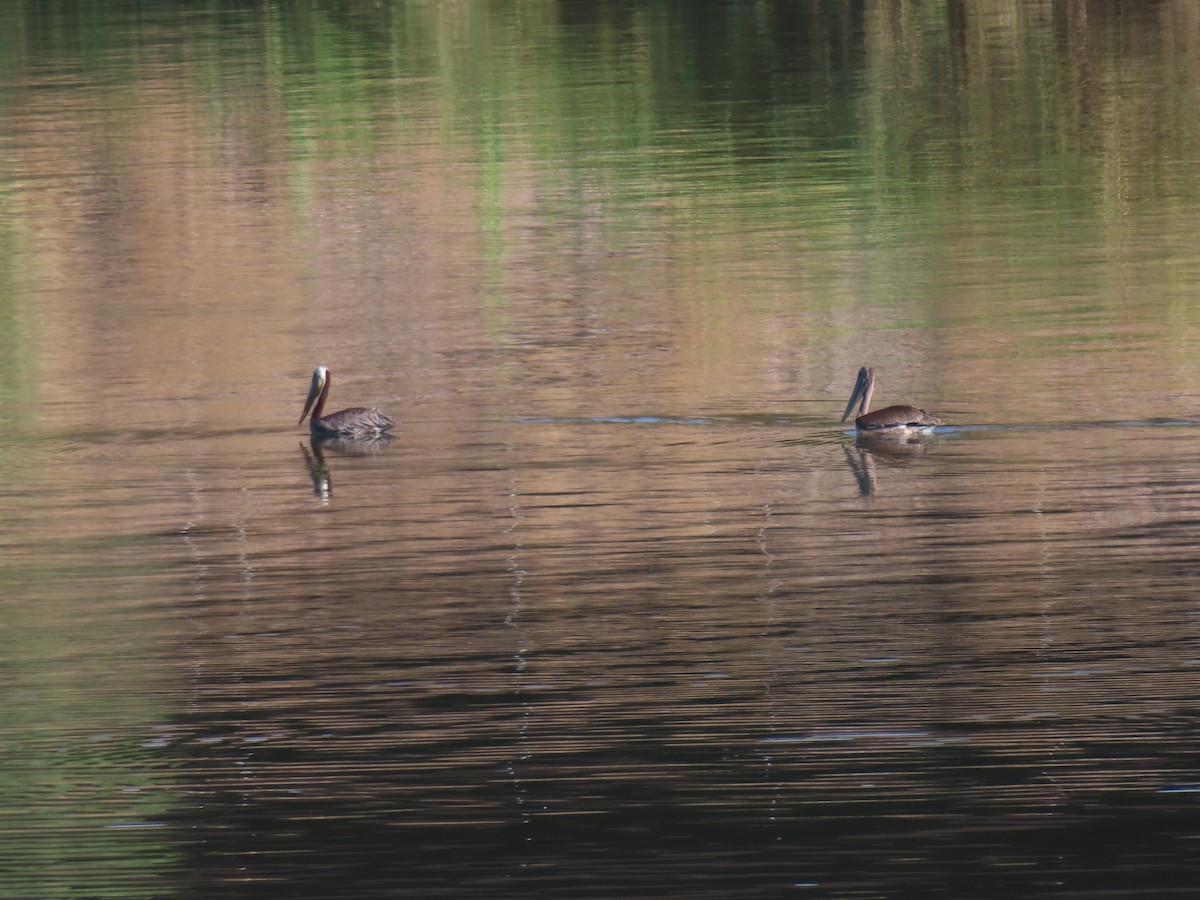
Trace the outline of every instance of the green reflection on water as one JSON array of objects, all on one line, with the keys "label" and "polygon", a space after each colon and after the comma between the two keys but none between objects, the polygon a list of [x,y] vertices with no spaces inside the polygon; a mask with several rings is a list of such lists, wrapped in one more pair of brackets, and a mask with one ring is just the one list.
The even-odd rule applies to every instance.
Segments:
[{"label": "green reflection on water", "polygon": [[[1195,151],[1195,87],[1179,59],[1150,44],[1169,23],[1147,12],[1134,19],[1132,47],[1117,43],[1118,16],[1095,15],[1084,23],[1028,12],[1038,5],[976,4],[968,15],[956,3],[906,6],[897,14],[894,4],[816,3],[567,4],[548,2],[518,4],[385,3],[349,8],[334,4],[227,7],[203,14],[154,3],[140,28],[121,24],[117,4],[86,4],[79,14],[45,14],[41,5],[20,5],[14,34],[37,34],[35,54],[74,58],[78,66],[110,75],[133,47],[151,47],[164,30],[211,100],[219,128],[238,124],[227,115],[240,104],[286,116],[292,153],[300,160],[375,154],[428,128],[470,160],[554,160],[545,177],[603,185],[610,204],[655,193],[715,196],[703,215],[746,216],[747,204],[720,203],[720,195],[769,184],[753,214],[807,230],[847,209],[903,205],[903,197],[993,194],[1006,209],[1016,204],[1074,219],[1082,209],[1105,218],[1158,195],[1195,196],[1196,187],[1183,166],[1155,172],[1138,162],[1163,157],[1162,148]],[[1156,69],[1163,77],[1121,81],[1124,66]]]},{"label": "green reflection on water", "polygon": [[[18,217],[5,215],[9,203],[0,196],[0,251],[0,427],[19,428],[30,423],[36,410],[37,394],[37,381],[34,376],[38,338],[30,303],[27,280],[15,270],[27,253],[20,245],[23,237]],[[4,442],[0,444],[0,455],[7,446],[6,458],[0,459],[0,484],[4,483],[18,464],[21,448]]]},{"label": "green reflection on water", "polygon": [[[6,749],[0,772],[0,807],[5,861],[0,879],[0,896],[165,896],[171,892],[168,877],[178,863],[175,840],[164,824],[174,802],[170,774],[153,742],[152,723],[166,718],[154,684],[159,678],[157,662],[144,658],[153,641],[138,617],[125,614],[135,608],[126,592],[135,575],[104,564],[86,565],[78,548],[61,549],[62,562],[0,566],[0,679],[4,687],[0,711],[0,729]],[[28,547],[19,555],[8,546],[6,558],[29,557]]]}]

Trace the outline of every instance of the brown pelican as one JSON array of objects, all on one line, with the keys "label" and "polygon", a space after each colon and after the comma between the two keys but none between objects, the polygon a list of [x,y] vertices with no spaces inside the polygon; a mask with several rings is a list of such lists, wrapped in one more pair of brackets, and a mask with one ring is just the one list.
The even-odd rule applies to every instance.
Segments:
[{"label": "brown pelican", "polygon": [[362,437],[383,434],[396,424],[391,418],[374,408],[353,407],[323,416],[323,410],[329,392],[331,379],[329,369],[319,365],[314,371],[310,388],[303,412],[298,424],[302,423],[311,410],[310,428],[312,435],[326,435],[333,434]]},{"label": "brown pelican", "polygon": [[861,432],[900,432],[923,431],[942,424],[940,420],[921,409],[907,405],[894,405],[869,413],[869,407],[874,387],[874,368],[862,367],[859,372],[856,384],[841,421],[845,421],[861,398],[859,413],[855,420],[855,430]]}]

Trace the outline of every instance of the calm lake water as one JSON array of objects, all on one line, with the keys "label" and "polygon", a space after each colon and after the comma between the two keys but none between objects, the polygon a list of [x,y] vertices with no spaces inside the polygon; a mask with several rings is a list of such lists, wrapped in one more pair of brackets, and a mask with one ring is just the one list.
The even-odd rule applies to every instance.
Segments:
[{"label": "calm lake water", "polygon": [[[0,897],[1189,897],[1200,878],[1200,7],[1189,0],[1079,2],[315,2],[306,4],[10,3],[0,56]],[[313,442],[297,420],[316,364],[333,370],[331,409],[376,404],[401,423],[390,442]],[[877,402],[923,405],[947,424],[921,440],[862,440],[839,421],[860,364],[877,367]]]}]

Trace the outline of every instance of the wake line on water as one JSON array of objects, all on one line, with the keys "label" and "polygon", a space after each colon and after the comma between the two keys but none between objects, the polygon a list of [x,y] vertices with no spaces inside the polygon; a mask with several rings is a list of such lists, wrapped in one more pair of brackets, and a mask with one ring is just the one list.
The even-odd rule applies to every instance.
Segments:
[{"label": "wake line on water", "polygon": [[[757,424],[770,427],[786,426],[807,427],[793,418],[767,416],[705,417],[641,415],[612,415],[587,417],[523,417],[512,420],[517,424],[590,425],[668,425],[705,426]],[[1200,419],[1154,419],[1089,422],[941,425],[922,433],[922,435],[947,437],[962,433],[1021,431],[1052,431],[1117,428],[1200,427]],[[851,429],[841,429],[834,433],[853,436],[858,433]],[[887,433],[873,435],[883,437]]]}]

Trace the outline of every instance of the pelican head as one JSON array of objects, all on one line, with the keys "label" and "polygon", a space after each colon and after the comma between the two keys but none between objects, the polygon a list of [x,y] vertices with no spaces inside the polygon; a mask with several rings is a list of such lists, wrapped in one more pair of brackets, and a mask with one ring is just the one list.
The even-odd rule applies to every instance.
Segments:
[{"label": "pelican head", "polygon": [[854,389],[841,420],[843,423],[850,416],[856,404],[859,404],[859,415],[865,414],[869,407],[870,398],[874,388],[874,367],[864,367],[860,368]]},{"label": "pelican head", "polygon": [[302,424],[317,400],[325,389],[328,383],[328,368],[319,364],[314,371],[309,391],[301,417],[298,424]]}]

